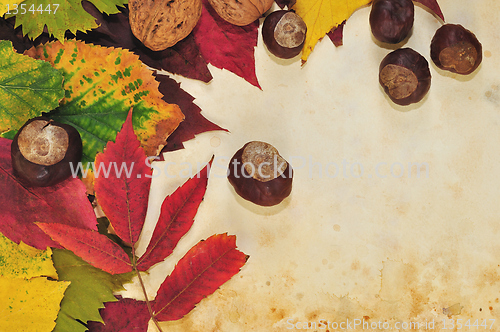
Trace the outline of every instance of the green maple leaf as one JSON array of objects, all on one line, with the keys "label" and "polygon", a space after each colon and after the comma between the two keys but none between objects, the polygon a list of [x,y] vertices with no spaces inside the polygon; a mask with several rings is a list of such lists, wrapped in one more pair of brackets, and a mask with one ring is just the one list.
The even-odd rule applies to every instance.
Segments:
[{"label": "green maple leaf", "polygon": [[118,300],[112,293],[123,289],[123,284],[131,281],[133,273],[111,275],[88,264],[68,250],[54,249],[52,258],[60,281],[70,281],[71,283],[67,289],[61,304],[61,308],[56,322],[56,326],[53,332],[71,331],[78,332],[88,330],[85,326],[77,321],[77,319],[85,323],[89,320],[103,322],[98,310],[104,307],[104,302],[113,302]]},{"label": "green maple leaf", "polygon": [[[77,31],[87,31],[97,27],[94,17],[85,11],[81,4],[81,0],[66,0],[62,1],[56,0],[25,0],[14,10],[10,10],[11,14],[6,17],[16,16],[16,27],[22,25],[23,33],[29,37],[34,39],[42,33],[45,25],[49,33],[59,40],[64,41],[64,33],[68,30],[73,33]],[[122,6],[128,2],[128,0],[91,0],[97,9],[107,14],[114,14],[119,12],[117,6]]]}]

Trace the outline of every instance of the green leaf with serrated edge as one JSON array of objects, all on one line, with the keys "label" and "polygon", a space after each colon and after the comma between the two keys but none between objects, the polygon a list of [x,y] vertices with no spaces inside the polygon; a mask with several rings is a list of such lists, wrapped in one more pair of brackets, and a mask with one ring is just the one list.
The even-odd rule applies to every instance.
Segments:
[{"label": "green leaf with serrated edge", "polygon": [[[63,41],[65,32],[68,30],[74,34],[78,31],[87,31],[97,27],[94,17],[85,11],[80,0],[66,0],[62,1],[56,0],[25,0],[19,5],[17,14],[13,11],[5,17],[16,16],[16,28],[22,24],[23,34],[33,39],[37,38],[43,31],[44,27],[47,26],[48,33],[57,39]],[[118,6],[122,6],[128,2],[128,0],[95,0],[91,2],[101,11],[107,14],[114,14],[119,12]]]},{"label": "green leaf with serrated edge", "polygon": [[53,332],[64,332],[69,331],[76,332],[80,331],[84,332],[88,329],[76,320],[77,319],[85,323],[89,320],[103,322],[99,313],[99,308],[104,308],[104,302],[113,302],[118,300],[112,293],[123,289],[123,284],[130,282],[135,273],[118,274],[112,275],[94,267],[85,262],[70,251],[59,249],[55,249],[52,258],[59,277],[59,281],[70,281],[71,283],[67,289],[64,297],[61,303],[61,308],[56,322],[56,326]]},{"label": "green leaf with serrated edge", "polygon": [[58,122],[70,124],[79,131],[83,142],[83,165],[94,161],[96,154],[102,150],[108,141],[113,141],[125,120],[130,109],[133,108],[133,116],[134,130],[148,156],[157,155],[159,151],[166,143],[167,136],[175,130],[184,117],[177,105],[165,103],[163,96],[158,90],[159,83],[154,78],[151,71],[141,62],[136,55],[124,49],[96,46],[78,41],[68,40],[64,44],[53,42],[38,46],[25,52],[29,56],[50,62],[53,66],[63,72],[66,95],[57,109],[47,115]]},{"label": "green leaf with serrated edge", "polygon": [[49,64],[42,61],[37,61],[27,56],[17,54],[14,50],[10,41],[0,41],[0,134],[13,129],[17,130],[29,119],[40,115],[55,108],[59,105],[59,101],[64,97],[63,82],[63,77],[59,71],[55,69]]}]

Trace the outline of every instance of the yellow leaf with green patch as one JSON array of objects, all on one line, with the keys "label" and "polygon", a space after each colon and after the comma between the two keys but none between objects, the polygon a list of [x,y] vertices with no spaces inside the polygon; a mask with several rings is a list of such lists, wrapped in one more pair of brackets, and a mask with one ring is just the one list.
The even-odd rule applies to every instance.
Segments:
[{"label": "yellow leaf with green patch", "polygon": [[21,278],[30,279],[39,276],[46,276],[55,279],[58,277],[52,261],[52,252],[50,248],[46,250],[40,250],[29,246],[21,242],[19,245],[11,241],[4,236],[0,234],[0,276],[12,278]]},{"label": "yellow leaf with green patch", "polygon": [[125,49],[103,47],[76,41],[66,41],[64,44],[53,42],[33,48],[25,52],[29,56],[49,62],[63,73],[66,94],[59,107],[48,115],[55,120],[72,125],[79,130],[82,137],[84,151],[83,162],[93,162],[96,154],[102,150],[108,141],[113,141],[125,120],[130,109],[133,108],[133,117],[134,129],[148,157],[156,155],[166,143],[166,139],[177,127],[184,117],[179,107],[174,104],[169,104],[162,99],[163,95],[158,90],[159,83],[155,79],[151,71],[139,60],[138,56]]},{"label": "yellow leaf with green patch", "polygon": [[41,250],[30,247],[22,243],[18,245],[0,234],[0,331],[15,331],[48,332],[52,331],[56,325],[55,321],[58,315],[61,301],[70,282],[65,281],[49,280],[46,276],[56,280],[58,276],[53,264],[51,249]]},{"label": "yellow leaf with green patch", "polygon": [[54,281],[39,277],[28,280],[20,278],[16,278],[0,277],[0,331],[19,331],[42,332],[49,332],[53,330],[60,307],[60,303],[64,295],[66,289],[70,283],[66,282]]},{"label": "yellow leaf with green patch", "polygon": [[293,8],[296,12],[304,21],[307,27],[307,33],[302,55],[302,61],[305,62],[317,43],[322,38],[335,27],[336,27],[349,18],[356,9],[365,5],[369,4],[372,0],[297,0]]},{"label": "yellow leaf with green patch", "polygon": [[19,129],[28,119],[38,116],[55,108],[59,105],[59,101],[64,97],[63,82],[63,77],[61,73],[43,61],[36,61],[29,57],[16,53],[13,48],[11,41],[0,41],[0,133]]}]

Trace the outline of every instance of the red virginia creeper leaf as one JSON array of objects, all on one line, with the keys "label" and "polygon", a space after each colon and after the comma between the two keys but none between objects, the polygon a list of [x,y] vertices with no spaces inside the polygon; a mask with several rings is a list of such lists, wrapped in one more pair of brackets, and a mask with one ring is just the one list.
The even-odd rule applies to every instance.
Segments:
[{"label": "red virginia creeper leaf", "polygon": [[328,34],[329,37],[336,47],[343,45],[343,30],[346,21],[343,21],[340,25],[332,29]]},{"label": "red virginia creeper leaf", "polygon": [[159,91],[164,95],[163,99],[168,103],[177,104],[181,109],[185,117],[184,121],[182,121],[176,129],[167,139],[167,144],[161,152],[178,150],[183,148],[183,142],[195,138],[195,135],[209,131],[221,130],[228,131],[211,122],[201,115],[201,109],[193,103],[194,98],[189,94],[180,88],[180,83],[165,75],[159,75],[155,73],[154,76],[160,82],[159,87]]},{"label": "red virginia creeper leaf", "polygon": [[93,266],[111,274],[125,273],[133,270],[128,255],[122,250],[120,246],[115,243],[105,236],[93,230],[78,228],[62,224],[48,223],[37,223],[38,226],[55,241],[61,244],[64,248],[72,251],[78,256]]},{"label": "red virginia creeper leaf", "polygon": [[[117,136],[115,142],[108,142],[103,152],[96,155],[94,179],[96,198],[103,211],[108,218],[116,233],[122,240],[133,245],[137,242],[145,220],[151,179],[151,170],[146,163],[146,156],[132,128],[132,109]],[[110,171],[107,175],[103,170]]]},{"label": "red virginia creeper leaf", "polygon": [[431,10],[433,12],[440,18],[444,21],[444,17],[442,12],[437,2],[437,0],[413,0],[416,2],[420,3]]},{"label": "red virginia creeper leaf", "polygon": [[100,310],[100,314],[105,324],[98,322],[93,322],[89,321],[87,325],[90,332],[146,332],[148,329],[148,324],[150,317],[147,307],[146,302],[138,301],[133,299],[125,298],[126,299],[121,299],[117,302],[108,302],[105,304],[105,308]]},{"label": "red virginia creeper leaf", "polygon": [[228,70],[243,78],[253,85],[260,88],[255,72],[255,66],[254,49],[257,45],[258,29],[259,24],[258,20],[246,26],[238,26],[228,23],[219,16],[208,2],[208,0],[203,0],[203,5],[202,14],[195,28],[192,33],[203,57],[206,61],[218,68]]},{"label": "red virginia creeper leaf", "polygon": [[0,217],[0,232],[13,241],[17,243],[21,241],[33,247],[44,250],[48,247],[56,247],[60,249],[60,245],[53,241],[36,226],[35,222],[54,223],[60,223],[90,229],[97,230],[97,223],[94,211],[87,197],[85,187],[81,180],[74,178],[68,179],[54,186],[38,188],[30,187],[24,187],[13,174],[11,163],[10,149],[12,141],[4,138],[0,138],[0,203],[2,210]]},{"label": "red virginia creeper leaf", "polygon": [[157,319],[163,321],[180,319],[194,308],[197,303],[207,296],[211,294],[238,272],[249,257],[236,249],[236,237],[225,234],[218,234],[210,237],[206,240],[200,242],[188,251],[184,257],[179,261],[171,275],[167,277],[159,289],[155,300],[152,305],[153,310]]},{"label": "red virginia creeper leaf", "polygon": [[137,268],[142,271],[146,271],[152,266],[162,261],[172,253],[181,237],[187,233],[193,224],[195,216],[205,194],[207,185],[209,168],[212,163],[213,158],[207,166],[202,169],[199,173],[185,183],[163,201],[159,218],[146,252],[139,258]]}]

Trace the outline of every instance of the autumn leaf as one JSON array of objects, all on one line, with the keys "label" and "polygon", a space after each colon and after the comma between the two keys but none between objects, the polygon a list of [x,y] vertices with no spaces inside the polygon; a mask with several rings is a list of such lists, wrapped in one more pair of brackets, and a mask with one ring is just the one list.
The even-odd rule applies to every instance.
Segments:
[{"label": "autumn leaf", "polygon": [[164,96],[164,100],[169,103],[177,104],[182,109],[185,116],[185,121],[181,122],[179,126],[167,139],[167,144],[161,152],[172,151],[183,148],[183,142],[195,138],[195,135],[205,132],[219,130],[228,131],[206,119],[201,113],[202,110],[193,102],[194,98],[189,94],[180,88],[180,83],[165,75],[160,75],[154,74],[155,78],[160,82],[159,90]]},{"label": "autumn leaf", "polygon": [[130,27],[127,8],[123,8],[120,13],[112,15],[104,15],[90,3],[83,1],[83,5],[86,11],[95,17],[99,27],[87,33],[77,33],[76,38],[85,42],[108,47],[123,48],[128,49],[138,55],[140,60],[148,66],[156,69],[160,69],[189,78],[200,80],[207,83],[212,80],[212,76],[203,57],[202,57],[192,34],[189,35],[175,45],[163,51],[152,51],[141,43],[133,34]]},{"label": "autumn leaf", "polygon": [[104,302],[108,302],[117,301],[112,292],[123,290],[123,284],[131,281],[132,274],[120,274],[114,275],[107,273],[88,264],[68,250],[55,249],[52,258],[60,280],[71,282],[65,293],[64,297],[61,303],[61,308],[56,321],[56,326],[53,332],[63,332],[67,331],[76,332],[83,332],[88,329],[78,321],[85,323],[89,321],[103,322],[98,309],[104,308]]},{"label": "autumn leaf", "polygon": [[[33,39],[39,36],[43,32],[45,25],[49,33],[59,40],[64,41],[64,33],[68,30],[74,34],[77,31],[85,31],[98,27],[92,15],[88,14],[83,8],[80,0],[68,0],[57,2],[50,0],[25,0],[19,8],[17,12],[11,11],[12,15],[7,15],[7,17],[16,16],[16,27],[23,25],[23,33]],[[117,6],[122,6],[128,2],[127,0],[92,0],[92,2],[100,11],[111,14],[119,12]]]},{"label": "autumn leaf", "polygon": [[437,16],[442,20],[444,21],[444,16],[437,1],[438,0],[413,0],[423,5],[429,9]]},{"label": "autumn leaf", "polygon": [[[121,130],[116,137],[116,142],[108,142],[104,152],[96,155],[96,171],[105,168],[111,168],[111,174],[104,177],[100,174],[95,173],[95,187],[96,197],[103,211],[108,218],[116,233],[122,240],[133,245],[137,242],[145,220],[148,202],[149,191],[152,175],[151,168],[146,165],[146,157],[132,128],[132,112],[131,110]],[[129,167],[129,173],[119,174],[120,169],[113,167],[115,165]]]},{"label": "autumn leaf", "polygon": [[24,0],[0,0],[0,16],[2,16],[10,10],[12,10],[15,8],[17,8],[18,4],[22,2]]},{"label": "autumn leaf", "polygon": [[61,70],[65,78],[64,87],[66,94],[59,108],[47,115],[59,122],[70,124],[79,130],[82,137],[84,152],[82,163],[93,162],[96,154],[102,150],[107,141],[113,141],[126,118],[130,108],[134,107],[134,128],[148,156],[155,156],[166,143],[166,138],[179,124],[184,117],[178,105],[166,104],[158,90],[158,84],[147,67],[139,61],[137,56],[126,50],[96,46],[77,41],[66,41],[64,45],[59,42],[48,43],[26,51],[27,55],[50,62],[56,68]]},{"label": "autumn leaf", "polygon": [[34,60],[27,56],[20,55],[15,52],[10,41],[0,41],[0,133],[6,132],[12,129],[18,129],[29,119],[51,110],[59,105],[59,101],[64,97],[63,82],[63,78],[60,72],[44,62]]},{"label": "autumn leaf", "polygon": [[162,261],[172,253],[181,237],[187,233],[193,224],[195,216],[205,194],[208,180],[208,170],[212,163],[211,161],[207,166],[202,169],[197,175],[190,179],[164,200],[162,204],[159,218],[149,244],[145,252],[137,261],[137,268],[142,271],[147,271],[150,267]]},{"label": "autumn leaf", "polygon": [[[59,305],[66,289],[70,283],[63,281],[57,281],[58,276],[52,264],[50,248],[46,250],[40,250],[29,247],[24,244],[17,245],[0,234],[0,318],[0,331],[30,331],[49,332],[53,330],[59,310]],[[54,280],[47,280],[48,276]]]},{"label": "autumn leaf", "polygon": [[112,274],[131,272],[132,268],[128,255],[122,250],[120,246],[112,241],[104,235],[100,234],[96,231],[74,227],[65,224],[47,223],[37,223],[38,226],[55,241],[67,249],[72,251],[87,262],[95,267]]},{"label": "autumn leaf", "polygon": [[61,223],[78,227],[96,230],[96,217],[91,205],[87,198],[85,186],[78,178],[70,178],[54,186],[48,187],[24,187],[13,174],[10,150],[12,140],[0,138],[0,182],[2,186],[0,193],[0,204],[2,208],[2,214],[0,218],[0,232],[16,243],[22,241],[29,245],[39,249],[44,249],[48,247],[55,247],[60,248],[59,244],[53,241],[35,225],[35,222],[54,223]]},{"label": "autumn leaf", "polygon": [[125,299],[121,299],[117,302],[112,302],[106,303],[105,309],[101,309],[100,313],[104,323],[98,322],[88,322],[89,332],[146,332],[148,329],[148,322],[151,318],[147,308],[146,302],[134,300],[135,299],[126,298]]},{"label": "autumn leaf", "polygon": [[[133,270],[144,288],[139,270],[145,270],[169,256],[179,240],[191,227],[194,217],[203,198],[206,188],[210,163],[196,176],[188,181],[169,197],[165,199],[160,216],[145,254],[137,260],[135,256],[135,247],[143,226],[148,202],[149,187],[152,175],[149,166],[144,163],[146,157],[133,131],[132,109],[114,142],[109,142],[103,152],[96,156],[95,188],[98,201],[109,219],[117,235],[132,246],[132,262],[122,248],[106,236],[95,231],[59,224],[38,223],[37,225],[54,240],[94,266],[112,274],[126,272]],[[173,272],[160,287],[157,299],[152,303],[146,298],[146,305],[135,302],[127,303],[125,307],[123,302],[110,306],[119,310],[142,310],[133,315],[131,320],[116,322],[121,331],[142,330],[146,328],[142,326],[151,318],[158,325],[158,319],[165,320],[178,319],[190,311],[200,300],[209,295],[240,270],[245,263],[248,257],[236,249],[236,237],[224,235],[215,235],[193,247],[179,262]],[[130,167],[122,175],[112,166],[104,177],[97,173],[102,165],[117,165]],[[103,325],[106,330],[117,331],[113,325]],[[114,318],[103,317],[105,322],[115,322]],[[150,309],[152,304],[155,315]],[[103,328],[98,323],[97,328]]]},{"label": "autumn leaf", "polygon": [[319,40],[323,38],[326,34],[349,18],[354,11],[360,7],[369,4],[372,0],[297,0],[293,8],[296,12],[304,21],[307,27],[307,33],[301,59],[305,62]]},{"label": "autumn leaf", "polygon": [[219,16],[208,2],[208,0],[204,0],[203,5],[202,14],[196,26],[193,31],[194,38],[204,59],[209,63],[220,69],[226,69],[243,78],[256,87],[260,88],[255,71],[255,64],[254,49],[257,45],[258,29],[259,23],[257,21],[245,26],[238,26],[228,23]]},{"label": "autumn leaf", "polygon": [[343,30],[346,21],[343,21],[341,24],[331,30],[328,34],[328,35],[330,39],[336,47],[343,45]]},{"label": "autumn leaf", "polygon": [[0,235],[0,275],[4,277],[13,278],[19,278],[30,279],[39,276],[46,276],[54,279],[58,278],[57,272],[52,263],[52,251],[49,247],[47,250],[40,250],[29,246],[23,243],[16,244],[1,234]]},{"label": "autumn leaf", "polygon": [[42,332],[50,332],[54,328],[56,319],[59,309],[59,304],[69,283],[49,280],[45,278],[34,278],[29,280],[23,279],[13,279],[0,277],[0,315],[2,318],[0,321],[0,331],[19,331]]},{"label": "autumn leaf", "polygon": [[181,318],[192,310],[199,301],[211,294],[234,275],[239,272],[241,268],[249,257],[236,249],[236,237],[225,234],[218,234],[210,237],[206,240],[200,242],[186,253],[186,254],[177,264],[172,274],[167,277],[160,287],[152,307],[155,313],[155,317],[160,320],[176,320]]}]

